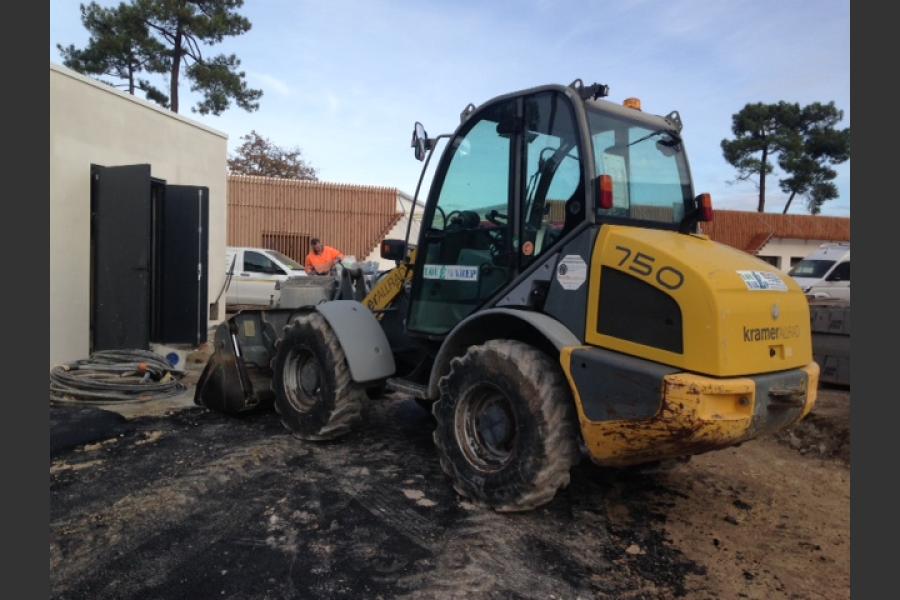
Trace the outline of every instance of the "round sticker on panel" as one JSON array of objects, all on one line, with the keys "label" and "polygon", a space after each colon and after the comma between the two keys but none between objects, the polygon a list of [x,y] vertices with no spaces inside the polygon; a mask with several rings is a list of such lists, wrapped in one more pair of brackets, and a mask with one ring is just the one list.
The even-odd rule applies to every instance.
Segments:
[{"label": "round sticker on panel", "polygon": [[527,256],[531,256],[534,251],[534,244],[530,241],[526,241],[522,246],[522,251],[523,255]]},{"label": "round sticker on panel", "polygon": [[583,259],[578,255],[566,255],[557,266],[556,275],[557,280],[565,290],[576,290],[583,284],[586,279],[587,271],[587,266]]}]

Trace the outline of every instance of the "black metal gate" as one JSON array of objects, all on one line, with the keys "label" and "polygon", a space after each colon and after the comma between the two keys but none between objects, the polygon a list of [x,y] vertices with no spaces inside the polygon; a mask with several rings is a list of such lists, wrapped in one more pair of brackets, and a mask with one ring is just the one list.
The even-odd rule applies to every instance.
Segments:
[{"label": "black metal gate", "polygon": [[91,351],[132,348],[149,348],[149,342],[199,344],[207,340],[208,187],[171,185],[150,176],[150,165],[134,165],[111,167],[91,165]]},{"label": "black metal gate", "polygon": [[91,350],[135,348],[147,348],[149,344],[152,258],[152,210],[150,165],[133,165],[117,167],[106,167],[91,165]]},{"label": "black metal gate", "polygon": [[207,340],[208,252],[208,188],[195,186],[167,185],[161,215],[158,239],[160,251],[156,278],[160,285],[160,291],[155,320],[160,326],[154,336],[155,342],[199,344]]}]

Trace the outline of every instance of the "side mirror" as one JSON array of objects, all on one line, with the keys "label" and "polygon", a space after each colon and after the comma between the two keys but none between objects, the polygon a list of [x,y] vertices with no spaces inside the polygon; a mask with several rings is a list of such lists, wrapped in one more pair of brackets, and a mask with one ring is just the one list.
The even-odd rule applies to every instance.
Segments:
[{"label": "side mirror", "polygon": [[381,257],[387,260],[401,261],[405,259],[406,253],[406,242],[403,240],[387,239],[382,241],[381,246]]},{"label": "side mirror", "polygon": [[431,145],[423,125],[419,122],[415,122],[411,145],[414,149],[415,158],[420,161],[425,159],[427,151],[430,149]]}]

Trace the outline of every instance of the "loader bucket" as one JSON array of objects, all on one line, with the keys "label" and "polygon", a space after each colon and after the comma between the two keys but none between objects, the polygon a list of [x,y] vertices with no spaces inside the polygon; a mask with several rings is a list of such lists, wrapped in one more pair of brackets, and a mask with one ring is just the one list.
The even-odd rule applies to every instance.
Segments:
[{"label": "loader bucket", "polygon": [[229,414],[238,414],[268,407],[271,403],[272,395],[269,386],[272,376],[267,364],[262,365],[244,360],[241,322],[249,320],[259,321],[259,313],[252,313],[248,315],[239,314],[218,326],[214,338],[215,350],[204,369],[198,382],[194,398],[195,404]]}]

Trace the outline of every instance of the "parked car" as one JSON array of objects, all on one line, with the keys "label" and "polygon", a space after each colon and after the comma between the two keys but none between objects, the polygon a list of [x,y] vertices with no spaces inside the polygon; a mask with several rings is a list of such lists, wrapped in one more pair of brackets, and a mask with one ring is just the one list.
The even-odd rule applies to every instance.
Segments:
[{"label": "parked car", "polygon": [[236,247],[227,247],[226,268],[232,275],[226,295],[226,305],[269,305],[276,291],[276,283],[284,281],[291,277],[305,277],[306,275],[302,265],[289,257],[275,250],[260,248]]},{"label": "parked car", "polygon": [[845,243],[824,244],[819,249],[796,264],[789,272],[809,297],[818,298],[836,298],[849,300],[850,294],[850,245]]}]

